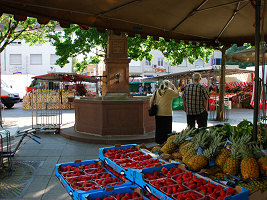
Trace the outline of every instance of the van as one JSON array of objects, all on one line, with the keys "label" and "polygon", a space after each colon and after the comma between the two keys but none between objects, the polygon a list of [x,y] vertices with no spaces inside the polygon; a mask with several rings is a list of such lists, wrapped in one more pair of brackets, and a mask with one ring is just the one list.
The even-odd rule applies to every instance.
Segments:
[{"label": "van", "polygon": [[20,98],[18,93],[15,93],[11,87],[3,81],[1,79],[1,101],[7,108],[11,108],[15,105],[13,104],[20,102]]}]

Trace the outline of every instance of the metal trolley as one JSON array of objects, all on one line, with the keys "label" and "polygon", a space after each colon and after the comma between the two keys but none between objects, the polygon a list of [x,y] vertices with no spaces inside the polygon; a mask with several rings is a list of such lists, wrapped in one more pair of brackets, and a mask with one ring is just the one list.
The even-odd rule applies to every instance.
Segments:
[{"label": "metal trolley", "polygon": [[32,92],[31,96],[32,118],[32,129],[35,129],[36,131],[49,132],[59,133],[62,122],[62,94],[61,90],[56,91],[46,90],[36,90]]}]

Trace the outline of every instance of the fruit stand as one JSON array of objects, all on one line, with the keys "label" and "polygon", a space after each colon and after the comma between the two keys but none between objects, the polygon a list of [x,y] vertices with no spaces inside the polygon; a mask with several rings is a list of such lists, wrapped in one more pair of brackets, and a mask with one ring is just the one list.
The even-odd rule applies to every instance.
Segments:
[{"label": "fruit stand", "polygon": [[[86,96],[92,96],[92,94],[86,92],[84,87],[82,83],[87,82],[97,83],[98,80],[89,76],[82,75],[74,73],[52,73],[34,77],[33,76],[34,81],[45,82],[45,88],[31,87],[31,89],[40,91],[35,93],[30,91],[27,95],[23,97],[23,109],[31,109],[36,108],[35,104],[37,104],[34,99],[42,99],[45,97],[47,102],[53,102],[55,98],[54,95],[49,95],[59,91],[61,95],[61,102],[60,109],[73,109],[75,107],[73,99],[79,94],[83,94]],[[48,88],[49,83],[47,82],[54,83],[58,83],[53,88]],[[46,109],[59,109],[58,107],[50,107]],[[64,85],[67,86],[69,85],[69,87],[64,87]],[[71,83],[71,85],[68,84]]]},{"label": "fruit stand", "polygon": [[[64,163],[56,165],[55,173],[59,180],[73,199],[93,200],[124,199],[160,199],[164,200],[187,199],[207,199],[211,200],[220,199],[236,200],[257,199],[262,199],[266,198],[267,192],[267,157],[262,152],[258,146],[251,142],[250,134],[252,125],[247,121],[243,121],[237,126],[232,126],[228,124],[208,128],[208,130],[186,129],[178,133],[174,133],[170,136],[165,144],[147,148],[146,146],[133,144],[125,145],[117,145],[99,149],[99,157],[97,160],[85,161],[76,161],[72,163]],[[261,143],[262,147],[266,148],[266,141],[261,139]]]}]

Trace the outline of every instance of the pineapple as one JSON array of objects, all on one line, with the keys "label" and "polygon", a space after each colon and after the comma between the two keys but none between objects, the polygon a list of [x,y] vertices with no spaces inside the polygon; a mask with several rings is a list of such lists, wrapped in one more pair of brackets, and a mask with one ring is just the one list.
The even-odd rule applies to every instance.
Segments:
[{"label": "pineapple", "polygon": [[259,168],[260,166],[260,171],[263,176],[267,176],[267,157],[262,157],[258,160]]},{"label": "pineapple", "polygon": [[222,148],[220,152],[215,161],[215,164],[221,168],[223,168],[223,166],[225,162],[230,155],[230,153],[226,148]]},{"label": "pineapple", "polygon": [[192,150],[190,150],[186,152],[182,159],[182,162],[186,164],[187,166],[189,161],[189,160],[198,153],[196,152],[198,151]]},{"label": "pineapple", "polygon": [[182,158],[180,157],[182,156],[181,153],[177,152],[175,152],[171,154],[174,159]]},{"label": "pineapple", "polygon": [[151,152],[154,153],[159,153],[161,151],[161,147],[157,146],[156,146],[152,148]]},{"label": "pineapple", "polygon": [[186,141],[182,143],[179,148],[179,152],[183,155],[185,155],[186,152],[194,146],[194,144],[190,141]]},{"label": "pineapple", "polygon": [[168,143],[167,141],[161,149],[162,152],[165,153],[170,154],[174,152],[176,150],[177,146],[173,141],[168,141]]},{"label": "pineapple", "polygon": [[171,135],[173,136],[168,137],[167,142],[172,141],[173,141],[176,135]]},{"label": "pineapple", "polygon": [[189,160],[188,165],[192,170],[193,171],[198,171],[202,169],[208,165],[208,161],[212,159],[217,155],[219,147],[223,145],[222,136],[218,135],[213,135],[213,142],[208,149],[205,150],[203,154],[196,155],[194,156]]},{"label": "pineapple", "polygon": [[239,171],[240,162],[239,159],[238,152],[236,148],[232,148],[231,150],[231,154],[230,158],[227,159],[223,167],[223,171],[224,173],[228,173],[232,175],[237,175]]},{"label": "pineapple", "polygon": [[195,133],[195,129],[187,129],[183,130],[179,133],[175,135],[173,142],[178,146],[180,147],[183,142],[184,144],[185,139],[189,137],[193,134]]},{"label": "pineapple", "polygon": [[232,137],[230,139],[233,143],[231,147],[230,153],[230,157],[226,160],[223,166],[223,172],[227,174],[228,173],[232,175],[237,175],[239,171],[240,166],[240,162],[239,160],[241,157],[241,155],[239,151],[240,146],[240,142],[242,145],[241,139],[237,139],[237,140]]},{"label": "pineapple", "polygon": [[241,144],[240,149],[241,147],[240,151],[242,154],[243,159],[242,159],[240,167],[241,171],[241,173],[244,179],[255,179],[259,178],[259,167],[257,161],[253,156],[252,152],[252,148],[247,144]]},{"label": "pineapple", "polygon": [[189,137],[192,132],[193,129],[187,130],[188,129],[184,130],[183,130],[179,133],[175,134],[173,138],[168,140],[167,140],[166,144],[162,147],[161,151],[165,153],[171,154],[172,153],[176,150],[177,146],[179,146],[185,139]]},{"label": "pineapple", "polygon": [[253,151],[253,153],[255,157],[258,161],[259,169],[260,167],[260,172],[263,176],[267,176],[267,157],[265,155],[260,149],[257,145],[255,145]]}]

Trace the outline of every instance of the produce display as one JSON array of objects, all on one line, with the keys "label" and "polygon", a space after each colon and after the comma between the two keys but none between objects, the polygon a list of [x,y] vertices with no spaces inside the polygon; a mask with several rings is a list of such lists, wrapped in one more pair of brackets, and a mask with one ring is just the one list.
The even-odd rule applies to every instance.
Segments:
[{"label": "produce display", "polygon": [[109,186],[115,186],[120,185],[125,183],[121,181],[121,180],[110,173],[107,172],[105,168],[104,169],[100,163],[95,163],[97,164],[83,165],[76,167],[68,165],[66,167],[62,166],[59,170],[61,175],[65,178],[66,182],[70,185],[70,187],[74,189],[86,191],[98,189],[103,188]]},{"label": "produce display", "polygon": [[150,155],[149,154],[145,155],[142,151],[138,150],[135,146],[133,146],[128,149],[112,149],[108,150],[104,153],[104,157],[105,156],[126,170],[129,168],[138,169],[140,169],[152,167],[158,164],[163,164],[163,161],[160,160],[156,158],[154,158]]},{"label": "produce display", "polygon": [[186,129],[169,137],[165,144],[161,146],[157,146],[150,148],[151,152],[156,153],[164,159],[173,160],[180,163],[184,163],[188,169],[194,172],[199,172],[204,175],[228,185],[233,186],[239,185],[248,189],[251,189],[249,182],[254,183],[250,180],[256,181],[259,190],[266,190],[266,180],[262,177],[266,177],[267,169],[267,156],[260,150],[266,148],[266,142],[265,133],[266,125],[260,125],[260,132],[258,136],[258,143],[252,141],[252,132],[253,126],[251,122],[244,120],[236,126],[232,126],[227,123],[221,126],[210,127],[205,130],[190,129]]},{"label": "produce display", "polygon": [[[245,120],[236,126],[232,126],[228,124],[202,129],[185,129],[178,133],[173,133],[163,145],[158,145],[143,150],[140,145],[116,145],[113,147],[107,147],[99,149],[99,161],[81,161],[73,163],[56,164],[56,174],[60,181],[75,200],[105,200],[112,199],[117,200],[121,199],[184,200],[202,199],[201,200],[229,199],[233,200],[248,199],[249,195],[266,195],[267,189],[267,158],[262,150],[266,143],[262,140],[263,136],[262,132],[259,133],[259,143],[252,141],[251,136],[251,124]],[[132,190],[133,185],[140,190]],[[264,126],[261,126],[261,131],[265,131]]]},{"label": "produce display", "polygon": [[[68,91],[62,90],[60,95],[60,92],[55,90],[37,90],[33,92],[35,93],[29,93],[25,96],[23,98],[23,109],[70,109],[74,109],[74,103],[69,103],[68,100],[69,97],[74,97],[74,93],[70,91]],[[62,104],[61,101],[61,95],[62,97]]]},{"label": "produce display", "polygon": [[110,196],[103,198],[101,198],[99,197],[94,200],[125,200],[130,199],[143,200],[144,198],[139,196],[141,195],[136,192],[131,193],[133,194],[128,193],[124,194],[118,194],[114,197],[115,196]]},{"label": "produce display", "polygon": [[216,185],[208,181],[198,177],[191,172],[187,172],[182,170],[177,167],[173,167],[169,169],[162,167],[161,171],[156,171],[153,173],[145,173],[144,176],[145,181],[164,193],[174,199],[210,199],[214,198],[215,199],[219,199],[223,200],[226,197],[235,195],[236,193],[235,189],[231,188],[225,188],[220,185]]}]

